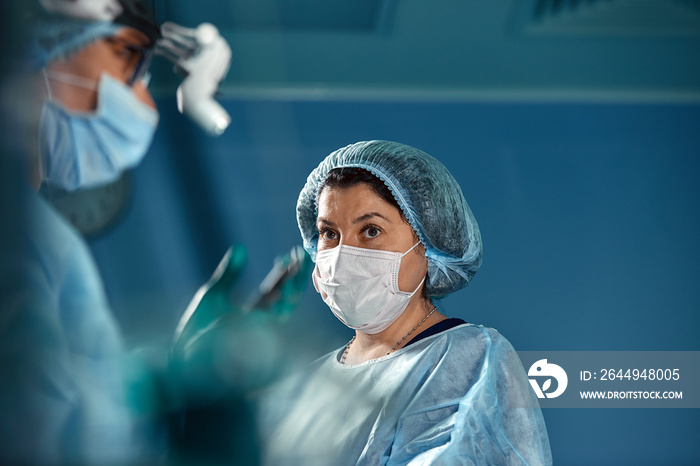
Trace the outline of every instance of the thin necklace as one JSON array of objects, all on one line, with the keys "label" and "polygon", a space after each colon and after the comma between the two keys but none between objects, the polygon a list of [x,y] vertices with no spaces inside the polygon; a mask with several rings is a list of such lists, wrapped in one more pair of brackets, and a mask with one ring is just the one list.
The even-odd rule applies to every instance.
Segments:
[{"label": "thin necklace", "polygon": [[[412,329],[400,340],[392,347],[390,351],[385,354],[388,355],[395,351],[398,347],[402,345],[411,334],[416,330],[435,312],[437,308],[433,306],[433,309]],[[357,337],[354,335],[347,345],[341,357],[340,363],[344,365],[350,348],[350,347]]]},{"label": "thin necklace", "polygon": [[411,330],[400,340],[398,341],[397,342],[387,354],[388,355],[395,351],[398,347],[404,343],[406,339],[407,338],[423,323],[435,312],[436,308],[437,307],[433,307],[433,309]]},{"label": "thin necklace", "polygon": [[355,341],[356,337],[357,336],[353,336],[352,338],[346,346],[341,358],[341,364],[345,364],[345,363],[351,344]]}]

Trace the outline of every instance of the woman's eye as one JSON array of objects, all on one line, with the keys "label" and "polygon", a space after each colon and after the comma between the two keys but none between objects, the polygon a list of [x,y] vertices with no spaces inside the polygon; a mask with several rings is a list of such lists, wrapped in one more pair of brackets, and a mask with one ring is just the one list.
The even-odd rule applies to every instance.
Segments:
[{"label": "woman's eye", "polygon": [[114,51],[114,54],[128,66],[133,66],[138,62],[139,58],[139,53],[136,47],[132,45],[126,44],[116,40],[111,40],[113,41],[109,41],[112,46],[112,50]]},{"label": "woman's eye", "polygon": [[370,226],[371,227],[366,228],[364,232],[366,237],[371,238],[377,237],[380,233],[380,231],[378,228]]},{"label": "woman's eye", "polygon": [[336,239],[337,237],[336,233],[332,230],[326,229],[324,229],[319,232],[320,237],[324,240],[328,241],[332,241]]},{"label": "woman's eye", "polygon": [[120,43],[113,43],[112,48],[115,54],[119,57],[123,59],[130,59],[134,55],[134,51],[128,47]]}]

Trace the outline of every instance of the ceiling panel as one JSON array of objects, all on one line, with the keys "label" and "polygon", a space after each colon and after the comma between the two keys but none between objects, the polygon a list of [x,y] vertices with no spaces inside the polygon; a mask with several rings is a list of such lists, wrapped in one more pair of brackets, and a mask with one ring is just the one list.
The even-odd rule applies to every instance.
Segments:
[{"label": "ceiling panel", "polygon": [[573,35],[642,36],[659,36],[676,37],[700,35],[700,0],[529,0],[520,2],[519,13],[519,26],[524,34]]},{"label": "ceiling panel", "polygon": [[200,1],[195,4],[189,1],[171,1],[161,2],[160,14],[169,20],[187,26],[192,27],[203,22],[214,22],[221,28],[227,30],[258,30],[291,32],[300,31],[327,31],[332,30],[362,32],[371,32],[381,28],[388,12],[394,7],[395,0],[229,0],[227,1]]},{"label": "ceiling panel", "polygon": [[[218,25],[233,48],[232,68],[221,87],[222,94],[234,97],[289,96],[295,98],[445,99],[651,100],[700,102],[700,8],[698,0],[534,0],[478,2],[463,0],[365,0],[240,0],[220,1],[160,0],[160,11],[170,18],[191,26],[206,20]],[[157,73],[156,89],[170,92],[176,82],[170,73]]]}]

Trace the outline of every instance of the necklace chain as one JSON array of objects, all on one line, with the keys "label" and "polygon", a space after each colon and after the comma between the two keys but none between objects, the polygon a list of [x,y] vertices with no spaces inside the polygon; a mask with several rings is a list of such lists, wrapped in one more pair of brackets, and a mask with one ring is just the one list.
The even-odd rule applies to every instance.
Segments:
[{"label": "necklace chain", "polygon": [[353,336],[352,338],[346,346],[341,358],[341,364],[345,364],[345,363],[351,344],[355,341],[356,337],[357,336]]},{"label": "necklace chain", "polygon": [[405,342],[406,338],[407,338],[423,323],[435,312],[436,308],[437,307],[433,307],[433,309],[411,330],[400,340],[395,344],[389,352],[387,352],[387,355],[391,354],[394,351],[401,345]]},{"label": "necklace chain", "polygon": [[[388,355],[395,351],[398,347],[402,345],[411,334],[416,330],[435,312],[437,308],[433,306],[433,309],[414,327],[393,346],[390,351],[385,354]],[[350,348],[350,347],[357,337],[354,335],[347,345],[341,357],[340,363],[344,365]]]}]

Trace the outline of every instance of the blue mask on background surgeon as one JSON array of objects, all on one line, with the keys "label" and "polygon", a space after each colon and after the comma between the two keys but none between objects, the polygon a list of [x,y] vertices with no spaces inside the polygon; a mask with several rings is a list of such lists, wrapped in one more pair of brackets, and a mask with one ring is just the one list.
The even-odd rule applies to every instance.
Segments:
[{"label": "blue mask on background surgeon", "polygon": [[102,75],[99,83],[60,73],[53,73],[46,77],[98,90],[97,109],[93,112],[77,112],[68,110],[59,102],[52,100],[50,95],[43,105],[39,129],[40,139],[39,144],[42,178],[48,184],[69,191],[102,185],[116,180],[126,170],[139,164],[150,146],[159,118],[157,111],[139,100],[131,88],[106,74]]}]

